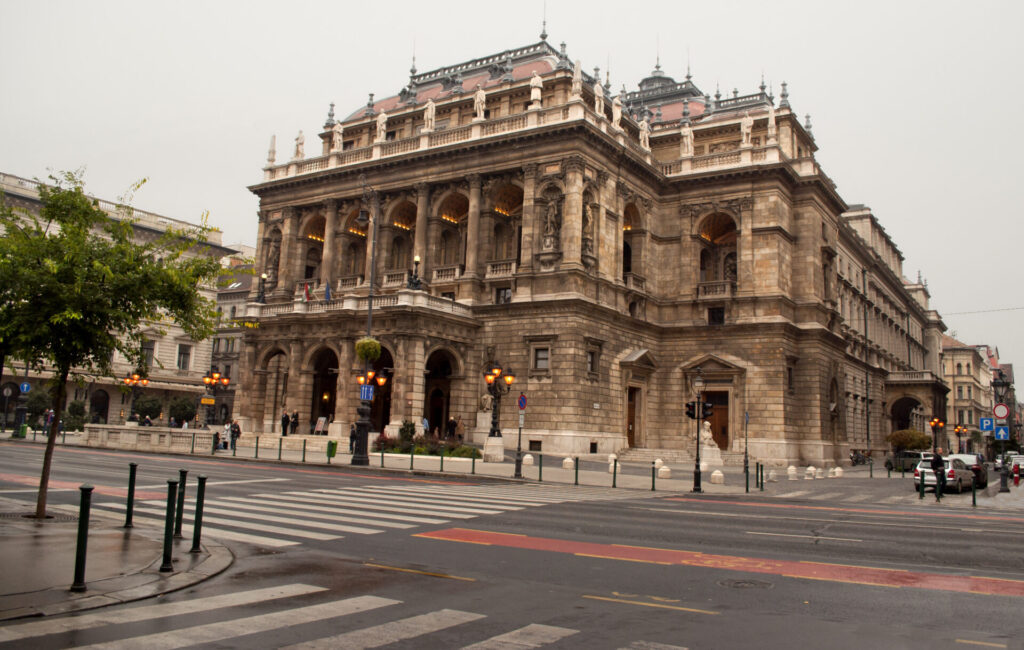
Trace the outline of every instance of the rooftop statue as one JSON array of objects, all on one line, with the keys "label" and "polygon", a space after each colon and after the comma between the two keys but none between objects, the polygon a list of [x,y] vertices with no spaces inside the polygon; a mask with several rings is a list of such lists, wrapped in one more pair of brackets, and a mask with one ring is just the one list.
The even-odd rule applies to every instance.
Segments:
[{"label": "rooftop statue", "polygon": [[295,149],[293,158],[297,160],[304,159],[304,135],[301,129],[295,139]]},{"label": "rooftop statue", "polygon": [[693,131],[689,123],[684,123],[681,128],[680,132],[681,138],[681,143],[680,152],[682,156],[688,156],[693,154]]},{"label": "rooftop statue", "polygon": [[383,110],[377,117],[376,123],[377,131],[375,142],[382,142],[385,140],[388,115]]},{"label": "rooftop statue", "polygon": [[599,79],[595,81],[594,88],[595,101],[594,110],[600,116],[604,116],[604,91]]},{"label": "rooftop statue", "polygon": [[541,95],[543,86],[543,82],[536,70],[534,70],[530,81],[531,95],[531,102],[536,104],[539,107],[541,103]]},{"label": "rooftop statue", "polygon": [[622,104],[620,98],[621,94],[615,96],[612,102],[612,125],[616,128],[621,128],[620,124],[622,113]]},{"label": "rooftop statue", "polygon": [[639,139],[641,147],[650,151],[650,138],[651,128],[648,120],[646,117],[640,124],[639,135]]},{"label": "rooftop statue", "polygon": [[423,131],[433,131],[435,127],[436,106],[431,99],[428,99],[424,109],[424,122]]},{"label": "rooftop statue", "polygon": [[479,83],[474,95],[474,106],[475,118],[481,120],[485,118],[486,102],[486,94]]},{"label": "rooftop statue", "polygon": [[334,151],[341,151],[343,147],[343,126],[341,122],[337,122],[333,125],[332,130],[333,138],[331,150]]},{"label": "rooftop statue", "polygon": [[740,123],[741,129],[741,146],[750,146],[752,140],[751,138],[754,119],[750,116],[749,111],[745,111]]},{"label": "rooftop statue", "polygon": [[582,70],[580,61],[576,60],[573,70],[573,73],[571,89],[571,95],[574,97],[579,97],[582,93]]}]

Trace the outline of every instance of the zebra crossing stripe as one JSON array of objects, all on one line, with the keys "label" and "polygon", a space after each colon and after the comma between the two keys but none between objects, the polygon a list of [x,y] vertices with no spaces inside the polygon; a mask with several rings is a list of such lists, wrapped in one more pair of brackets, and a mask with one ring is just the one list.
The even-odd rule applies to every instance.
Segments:
[{"label": "zebra crossing stripe", "polygon": [[816,496],[811,497],[816,500],[822,500],[833,499],[840,496],[842,496],[846,493],[840,492],[828,492],[815,495]]},{"label": "zebra crossing stripe", "polygon": [[334,496],[315,493],[287,493],[314,500],[323,499],[329,499],[334,503],[340,504],[351,508],[360,507],[374,512],[378,510],[403,513],[414,511],[447,518],[466,519],[474,518],[480,514],[498,514],[498,511],[484,513],[479,511],[472,514],[457,510],[443,511],[436,507],[429,507],[423,504],[397,502],[371,497],[358,497],[347,495],[340,495]]},{"label": "zebra crossing stripe", "polygon": [[140,647],[149,650],[169,650],[206,643],[212,643],[241,636],[348,615],[401,603],[401,601],[371,596],[361,596],[314,605],[179,629],[86,646],[90,650],[133,650]]},{"label": "zebra crossing stripe", "polygon": [[[393,514],[389,511],[400,513],[408,512],[409,508],[388,508],[389,512],[380,512],[371,506],[352,504],[348,504],[341,498],[322,497],[318,495],[310,499],[284,495],[266,494],[258,494],[254,497],[271,502],[283,502],[289,504],[301,504],[307,507],[315,506],[318,510],[323,510],[325,504],[330,504],[342,506],[346,506],[346,511],[352,511],[351,514],[364,514],[375,519],[383,518],[422,524],[438,524],[447,523],[448,519],[443,519],[397,514]],[[363,513],[364,509],[369,512]]]},{"label": "zebra crossing stripe", "polygon": [[565,498],[548,493],[543,495],[528,493],[518,486],[510,486],[506,488],[498,489],[482,487],[442,486],[421,487],[411,486],[367,486],[363,489],[371,489],[376,491],[397,492],[412,492],[434,496],[441,495],[447,496],[460,495],[473,498],[520,503],[524,505],[533,504],[559,503],[565,501]]},{"label": "zebra crossing stripe", "polygon": [[[270,533],[299,537],[321,541],[327,541],[336,539],[340,536],[301,530],[294,528],[285,528],[230,518],[207,516],[204,511],[203,524],[203,530],[208,532],[207,523],[224,525]],[[160,516],[166,514],[162,511],[154,508],[135,507],[135,512]],[[292,520],[287,523],[306,525],[297,520]]]},{"label": "zebra crossing stripe", "polygon": [[198,612],[207,612],[217,609],[303,595],[323,591],[327,588],[303,584],[290,584],[280,586],[233,593],[178,602],[173,602],[115,610],[108,610],[73,617],[31,622],[0,627],[0,642],[4,642],[21,639],[109,625],[121,624]]},{"label": "zebra crossing stripe", "polygon": [[[258,545],[274,547],[284,547],[298,545],[300,542],[248,534],[206,525],[204,520],[202,534],[218,539],[238,541]],[[133,521],[163,529],[165,523],[163,519],[136,516],[133,517]],[[124,512],[125,506],[118,504],[94,504],[91,508],[96,509]]]},{"label": "zebra crossing stripe", "polygon": [[349,650],[380,647],[481,619],[484,615],[456,610],[444,609],[423,615],[415,616],[383,624],[291,646],[286,646],[286,650],[304,650],[345,648]]},{"label": "zebra crossing stripe", "polygon": [[[314,505],[296,505],[290,504],[273,504],[281,507],[272,511],[289,512],[302,517],[352,523],[367,523],[367,519],[335,514],[326,514],[322,504]],[[248,506],[244,506],[236,504],[253,504],[257,505],[266,504],[266,500],[241,497],[224,497],[217,500],[217,503],[230,502],[232,507],[248,507],[248,509],[258,509]],[[414,525],[389,521],[373,520],[372,524],[383,528],[406,529],[415,527]]]},{"label": "zebra crossing stripe", "polygon": [[[438,490],[420,490],[413,488],[393,488],[395,489],[367,487],[359,490],[376,494],[386,493],[413,496],[426,496],[435,500],[442,496],[448,502],[460,502],[479,503],[487,505],[504,505],[518,507],[526,507],[544,505],[552,502],[547,500],[524,499],[504,496],[449,491],[444,489]],[[345,488],[349,490],[353,488]]]},{"label": "zebra crossing stripe", "polygon": [[483,514],[500,514],[507,509],[457,507],[440,504],[435,500],[424,498],[418,499],[376,495],[374,494],[366,495],[330,490],[316,490],[320,492],[340,496],[347,501],[361,502],[375,505],[380,504],[397,505],[415,509],[429,511],[440,516],[456,516],[450,513],[471,513],[466,517],[473,517]]},{"label": "zebra crossing stripe", "polygon": [[577,633],[578,630],[538,624],[532,624],[525,627],[464,647],[463,650],[514,650],[530,648],[537,648],[557,641]]},{"label": "zebra crossing stripe", "polygon": [[800,490],[792,492],[778,494],[777,496],[781,498],[791,498],[808,494],[811,492],[807,490]]},{"label": "zebra crossing stripe", "polygon": [[[204,519],[207,519],[207,513],[230,515],[239,526],[245,526],[249,524],[244,519],[257,519],[261,521],[289,524],[293,525],[297,524],[304,527],[337,532],[344,532],[358,534],[375,534],[384,532],[378,529],[337,524],[316,521],[302,517],[283,517],[244,511],[244,509],[256,510],[266,512],[282,512],[282,510],[269,508],[233,506],[229,508],[212,506],[208,503],[204,507]],[[185,510],[194,511],[194,505],[186,505]]]}]

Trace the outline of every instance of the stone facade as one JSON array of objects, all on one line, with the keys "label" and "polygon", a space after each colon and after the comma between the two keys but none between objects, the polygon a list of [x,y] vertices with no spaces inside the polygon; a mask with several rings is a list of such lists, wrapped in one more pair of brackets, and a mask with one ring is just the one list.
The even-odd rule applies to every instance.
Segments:
[{"label": "stone facade", "polygon": [[[400,95],[371,103],[338,122],[331,111],[321,134],[322,155],[278,164],[272,148],[262,182],[250,188],[260,199],[256,272],[268,274],[264,293],[251,292],[246,318],[259,326],[246,329],[236,409],[246,431],[276,432],[281,411],[299,410],[302,431],[324,417],[331,435],[342,435],[357,416],[355,341],[368,331],[368,296],[373,289],[372,331],[385,350],[375,367],[392,375],[373,403],[373,429],[394,432],[404,419],[437,425],[456,415],[477,438],[486,434],[490,413],[482,412],[483,370],[494,360],[516,373],[512,391],[528,395],[523,447],[564,453],[615,452],[628,447],[692,448],[696,423],[684,414],[697,374],[705,380],[713,439],[724,452],[742,452],[746,443],[754,457],[769,462],[839,462],[863,429],[858,417],[878,428],[869,445],[880,448],[892,416],[884,405],[889,375],[914,372],[922,401],[935,389],[941,319],[927,309],[927,291],[903,280],[892,243],[865,230],[814,159],[815,138],[791,110],[785,88],[779,104],[763,89],[751,95],[709,99],[689,79],[678,84],[658,70],[616,103],[595,98],[597,78],[575,71],[565,54],[541,43],[413,76]],[[499,422],[507,434],[517,427],[516,409],[506,397]],[[842,272],[840,260],[853,263],[862,275]],[[871,312],[866,331],[853,314]],[[478,84],[485,94],[483,109],[474,96]],[[852,296],[849,315],[840,296]]]}]

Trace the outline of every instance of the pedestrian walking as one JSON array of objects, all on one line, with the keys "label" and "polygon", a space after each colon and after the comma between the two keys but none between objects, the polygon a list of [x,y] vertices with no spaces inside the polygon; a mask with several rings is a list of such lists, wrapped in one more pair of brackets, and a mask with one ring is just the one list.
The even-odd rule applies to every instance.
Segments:
[{"label": "pedestrian walking", "polygon": [[353,423],[350,428],[349,437],[349,453],[352,454],[354,453],[357,434],[355,424]]},{"label": "pedestrian walking", "polygon": [[291,420],[286,410],[282,412],[281,421],[281,436],[287,436]]},{"label": "pedestrian walking", "polygon": [[937,501],[941,500],[945,487],[946,480],[945,465],[945,461],[942,456],[942,447],[936,449],[935,453],[932,458],[930,465],[935,474],[936,480],[935,490]]},{"label": "pedestrian walking", "polygon": [[465,432],[465,427],[462,421],[461,415],[456,418],[456,435],[457,439],[460,443],[463,441]]},{"label": "pedestrian walking", "polygon": [[456,436],[457,423],[454,416],[450,416],[447,423],[446,428],[446,439],[452,439]]},{"label": "pedestrian walking", "polygon": [[428,435],[430,431],[429,420],[425,415],[422,419],[423,435]]},{"label": "pedestrian walking", "polygon": [[290,419],[291,427],[291,434],[296,435],[298,427],[299,421],[299,415],[296,409],[292,414]]},{"label": "pedestrian walking", "polygon": [[232,450],[235,450],[237,441],[241,434],[240,426],[237,419],[230,424],[230,446]]}]

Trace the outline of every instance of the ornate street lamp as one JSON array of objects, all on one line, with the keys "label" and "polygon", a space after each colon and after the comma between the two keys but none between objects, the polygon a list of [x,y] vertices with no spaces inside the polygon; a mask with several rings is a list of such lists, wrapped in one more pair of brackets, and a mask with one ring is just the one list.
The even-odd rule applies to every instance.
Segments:
[{"label": "ornate street lamp", "polygon": [[256,302],[263,304],[266,302],[265,297],[265,287],[268,276],[265,272],[261,274],[258,286],[258,294],[256,300]]},{"label": "ornate street lamp", "polygon": [[[483,373],[488,392],[492,397],[492,413],[491,426],[488,437],[502,437],[499,425],[500,403],[501,395],[509,392],[515,380],[515,376],[512,370],[504,371],[500,364],[493,361]],[[521,452],[521,446],[517,453],[517,465],[521,474],[521,460],[518,456]]]},{"label": "ornate street lamp", "polygon": [[957,436],[958,448],[958,453],[964,453],[962,441],[962,436],[968,432],[967,427],[960,424],[957,424],[954,428],[954,432]]},{"label": "ornate street lamp", "polygon": [[[228,386],[230,382],[230,378],[221,374],[216,366],[212,366],[210,371],[203,376],[202,381],[206,387],[207,393],[212,394],[214,403],[207,406],[207,421],[216,424],[216,397],[217,391]],[[213,412],[213,417],[210,416]]]},{"label": "ornate street lamp", "polygon": [[136,370],[137,371],[127,373],[122,382],[131,389],[131,399],[128,411],[128,416],[130,419],[134,403],[138,394],[149,384],[149,380],[142,371]]},{"label": "ornate street lamp", "polygon": [[[360,174],[363,193],[359,212],[355,222],[363,229],[369,227],[367,244],[370,248],[370,266],[366,337],[372,337],[372,317],[375,276],[375,262],[377,227],[377,216],[379,212],[379,197],[376,190],[366,184],[365,174]],[[368,449],[368,438],[373,390],[374,373],[370,368],[370,360],[364,360],[364,373],[357,378],[360,386],[360,404],[357,408],[356,437],[354,452],[350,464],[364,466],[369,464]],[[387,380],[383,373],[377,376],[378,385],[382,387]],[[369,214],[372,208],[374,217]]]},{"label": "ornate street lamp", "polygon": [[940,418],[935,417],[929,422],[933,435],[933,453],[936,453],[938,448],[938,437],[941,433],[946,423]]},{"label": "ornate street lamp", "polygon": [[703,412],[703,399],[702,394],[705,387],[705,381],[701,373],[699,366],[696,370],[696,374],[692,381],[692,388],[697,398],[696,405],[696,455],[693,487],[691,492],[698,493],[702,492],[701,479],[700,455],[701,445],[701,428]]},{"label": "ornate street lamp", "polygon": [[[990,382],[996,398],[997,403],[1004,404],[1010,384],[1005,378],[1004,372],[1001,369],[996,371],[998,376]],[[1000,474],[1000,493],[1010,492],[1008,485],[1009,473],[1006,461],[1006,456],[1005,452],[1006,442],[1004,439],[1001,446],[1001,454],[1003,458],[1002,467]]]},{"label": "ornate street lamp", "polygon": [[407,289],[414,290],[423,290],[422,281],[419,275],[418,270],[421,260],[420,256],[416,255],[413,260],[414,262],[414,269],[411,274],[407,283]]}]

